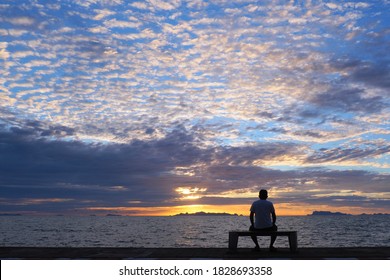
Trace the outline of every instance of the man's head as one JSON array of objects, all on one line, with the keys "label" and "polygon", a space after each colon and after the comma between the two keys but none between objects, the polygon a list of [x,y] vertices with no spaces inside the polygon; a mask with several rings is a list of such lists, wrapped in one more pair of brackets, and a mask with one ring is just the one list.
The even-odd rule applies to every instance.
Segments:
[{"label": "man's head", "polygon": [[259,198],[263,200],[266,200],[268,198],[268,194],[267,190],[263,189],[259,191]]}]

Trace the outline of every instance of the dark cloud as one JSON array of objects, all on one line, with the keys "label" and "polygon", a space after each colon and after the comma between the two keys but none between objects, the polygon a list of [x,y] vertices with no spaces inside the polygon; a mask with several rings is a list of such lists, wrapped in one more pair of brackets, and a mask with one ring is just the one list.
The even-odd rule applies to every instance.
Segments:
[{"label": "dark cloud", "polygon": [[346,57],[333,60],[330,64],[335,70],[340,71],[349,71],[348,77],[346,78],[354,82],[360,82],[367,85],[380,88],[388,89],[390,86],[390,62],[387,58],[382,56],[383,57],[377,57],[372,61],[365,61]]},{"label": "dark cloud", "polygon": [[[364,49],[369,53],[366,60],[358,59],[352,56],[338,57],[329,61],[329,65],[340,78],[333,81],[331,88],[327,91],[310,97],[308,101],[321,109],[330,110],[334,110],[333,114],[337,112],[348,112],[366,114],[379,113],[389,106],[387,99],[390,85],[390,76],[389,59],[385,56],[379,56],[372,45],[372,49]],[[310,113],[316,113],[310,110],[308,116],[305,110],[300,113],[303,117],[310,117]],[[375,89],[376,95],[373,95],[371,89]]]},{"label": "dark cloud", "polygon": [[367,113],[376,113],[381,111],[385,108],[387,108],[387,105],[385,101],[381,96],[367,97],[364,96],[364,90],[357,88],[344,89],[333,88],[327,92],[319,94],[311,98],[310,102],[321,108],[327,109],[338,110],[344,112]]},{"label": "dark cloud", "polygon": [[370,158],[378,156],[383,155],[390,152],[390,145],[379,146],[372,144],[370,146],[362,147],[343,148],[339,147],[331,149],[322,149],[309,156],[306,160],[307,163],[323,163],[335,161],[336,162],[340,162],[350,160],[357,160],[366,158]]},{"label": "dark cloud", "polygon": [[[0,137],[0,165],[1,197],[9,197],[14,199],[51,198],[73,198],[78,201],[91,200],[100,205],[112,206],[125,205],[127,200],[160,201],[170,195],[170,188],[174,178],[168,181],[164,181],[167,172],[171,171],[176,165],[188,165],[200,158],[196,155],[196,149],[186,142],[191,140],[176,130],[164,140],[147,142],[135,141],[127,145],[105,145],[87,144],[76,141],[49,141],[42,138],[32,138],[30,129],[11,129],[10,132],[1,132]],[[112,191],[111,186],[123,186],[123,191]],[[26,205],[30,208],[35,205]]]},{"label": "dark cloud", "polygon": [[[88,207],[172,206],[194,203],[190,201],[180,201],[175,188],[182,186],[208,188],[201,199],[196,203],[222,204],[239,203],[248,204],[248,198],[219,198],[218,193],[250,188],[255,191],[261,186],[272,188],[294,187],[300,195],[296,202],[307,200],[306,193],[308,186],[305,182],[312,181],[330,190],[342,187],[356,190],[387,191],[390,176],[360,171],[331,171],[324,169],[310,169],[282,171],[254,164],[263,160],[276,159],[281,156],[300,156],[300,145],[285,143],[266,143],[241,147],[202,148],[196,136],[179,126],[163,138],[144,141],[138,140],[125,144],[96,144],[77,141],[67,141],[59,137],[55,138],[42,136],[42,124],[38,122],[28,122],[24,128],[14,127],[0,133],[0,211],[68,211]],[[324,150],[306,160],[312,163],[331,161],[338,158],[373,156],[386,151],[379,147],[370,151],[346,151],[334,150],[330,153]],[[188,176],[177,172],[178,168],[192,172],[194,176]],[[68,128],[53,126],[52,131],[68,131]],[[283,202],[288,202],[294,197],[286,197]],[[129,201],[140,201],[133,206]]]},{"label": "dark cloud", "polygon": [[[318,197],[314,196],[310,196],[297,198],[292,199],[291,201],[298,201],[301,203],[309,204],[315,207],[317,205],[321,206],[322,205],[330,205],[334,207],[364,207],[371,208],[369,207],[383,208],[387,208],[389,203],[387,199],[378,199],[367,196],[361,195],[345,195],[340,196],[334,195],[325,195]],[[284,202],[288,199],[284,198],[283,200],[278,199],[274,199],[274,203]]]},{"label": "dark cloud", "polygon": [[222,162],[231,165],[236,165],[240,166],[245,165],[252,165],[256,161],[267,160],[279,157],[280,156],[296,155],[299,153],[298,149],[299,145],[288,143],[258,143],[258,144],[249,146],[237,147],[223,147],[216,150],[216,155],[218,162]]},{"label": "dark cloud", "polygon": [[351,77],[355,80],[364,82],[370,85],[383,88],[388,89],[390,88],[390,61],[385,60],[380,64],[367,63],[358,68],[352,73]]},{"label": "dark cloud", "polygon": [[[233,204],[250,204],[255,197],[248,198],[224,197],[217,196],[218,191],[235,190],[246,187],[247,192],[249,189],[256,194],[259,188],[267,188],[271,190],[271,193],[278,192],[277,196],[271,199],[276,203],[289,203],[298,204],[302,203],[312,205],[325,205],[343,207],[353,206],[358,207],[363,207],[370,204],[373,207],[388,207],[388,199],[382,198],[374,198],[370,193],[382,192],[386,192],[390,181],[390,175],[380,175],[374,172],[370,172],[359,170],[348,170],[342,171],[330,170],[323,168],[307,168],[296,170],[285,171],[262,168],[239,168],[218,166],[210,168],[209,172],[214,178],[214,184],[224,178],[222,186],[213,186],[212,190],[216,190],[215,196],[212,194],[196,201],[200,204],[224,205]],[[229,178],[227,174],[231,174]]]},{"label": "dark cloud", "polygon": [[49,124],[45,122],[25,120],[25,121],[17,119],[13,117],[9,117],[0,119],[0,129],[7,130],[6,128],[7,126],[11,133],[17,136],[28,138],[52,137],[63,138],[61,137],[71,136],[75,135],[76,129],[67,126],[61,125],[57,125]]},{"label": "dark cloud", "polygon": [[[142,141],[137,140],[127,144],[88,144],[78,141],[68,141],[61,139],[50,140],[41,136],[45,135],[52,136],[69,130],[63,127],[55,127],[51,130],[31,128],[31,126],[40,127],[40,123],[29,123],[30,127],[21,128],[13,127],[7,132],[1,132],[0,137],[1,144],[0,165],[2,171],[2,181],[5,185],[10,184],[35,185],[49,185],[63,183],[93,185],[137,185],[139,178],[155,178],[164,176],[179,166],[190,166],[200,164],[206,164],[212,168],[214,162],[219,166],[226,166],[225,176],[233,171],[228,166],[237,166],[238,173],[249,170],[252,163],[257,160],[271,159],[278,156],[297,153],[295,145],[281,144],[266,144],[247,147],[231,147],[202,149],[198,147],[194,136],[182,129],[174,130],[163,138],[159,140]],[[244,166],[241,172],[239,166]]]},{"label": "dark cloud", "polygon": [[324,136],[324,134],[322,133],[309,130],[300,130],[302,131],[297,131],[293,133],[294,135],[301,136],[307,136],[315,138],[323,138]]},{"label": "dark cloud", "polygon": [[316,110],[312,109],[308,109],[304,108],[305,109],[301,109],[303,110],[298,112],[298,113],[300,117],[305,118],[316,118],[321,117],[321,113]]}]

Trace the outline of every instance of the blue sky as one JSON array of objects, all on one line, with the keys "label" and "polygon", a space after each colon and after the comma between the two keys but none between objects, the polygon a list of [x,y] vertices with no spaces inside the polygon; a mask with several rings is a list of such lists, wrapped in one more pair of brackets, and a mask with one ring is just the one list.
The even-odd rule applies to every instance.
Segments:
[{"label": "blue sky", "polygon": [[49,213],[82,214],[96,213],[145,214],[162,214],[189,209],[216,210],[233,209],[244,214],[260,188],[266,188],[283,214],[304,214],[316,210],[338,210],[350,213],[390,212],[389,144],[390,38],[389,1],[205,1],[199,0],[97,1],[3,1],[0,7],[0,212],[35,214]]}]

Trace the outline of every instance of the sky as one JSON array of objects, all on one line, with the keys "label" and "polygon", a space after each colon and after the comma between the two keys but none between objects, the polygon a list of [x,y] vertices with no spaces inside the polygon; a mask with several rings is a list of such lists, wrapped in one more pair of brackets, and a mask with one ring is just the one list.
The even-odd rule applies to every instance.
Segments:
[{"label": "sky", "polygon": [[372,213],[390,213],[390,51],[390,4],[388,0],[366,1],[350,1],[156,0],[134,1],[117,0],[9,1],[0,0],[0,213],[19,213],[27,215],[168,215],[201,211],[247,214],[260,189],[267,189],[278,215],[305,215],[315,211],[338,211],[351,214]]}]

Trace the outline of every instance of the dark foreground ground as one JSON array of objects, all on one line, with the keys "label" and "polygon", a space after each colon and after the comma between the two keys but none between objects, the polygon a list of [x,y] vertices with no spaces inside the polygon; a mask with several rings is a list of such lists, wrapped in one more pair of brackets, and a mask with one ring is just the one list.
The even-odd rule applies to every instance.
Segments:
[{"label": "dark foreground ground", "polygon": [[337,259],[390,260],[390,247],[353,247],[331,248],[299,248],[297,252],[292,253],[286,248],[282,248],[275,252],[269,252],[266,248],[259,252],[253,252],[249,249],[240,248],[234,254],[223,248],[110,248],[106,247],[80,248],[74,248],[62,247],[58,248],[44,247],[0,247],[0,259],[37,259],[41,260],[62,259],[101,259],[106,260],[141,259],[172,259],[176,260],[185,259],[239,259],[290,259],[307,260],[330,259]]}]

